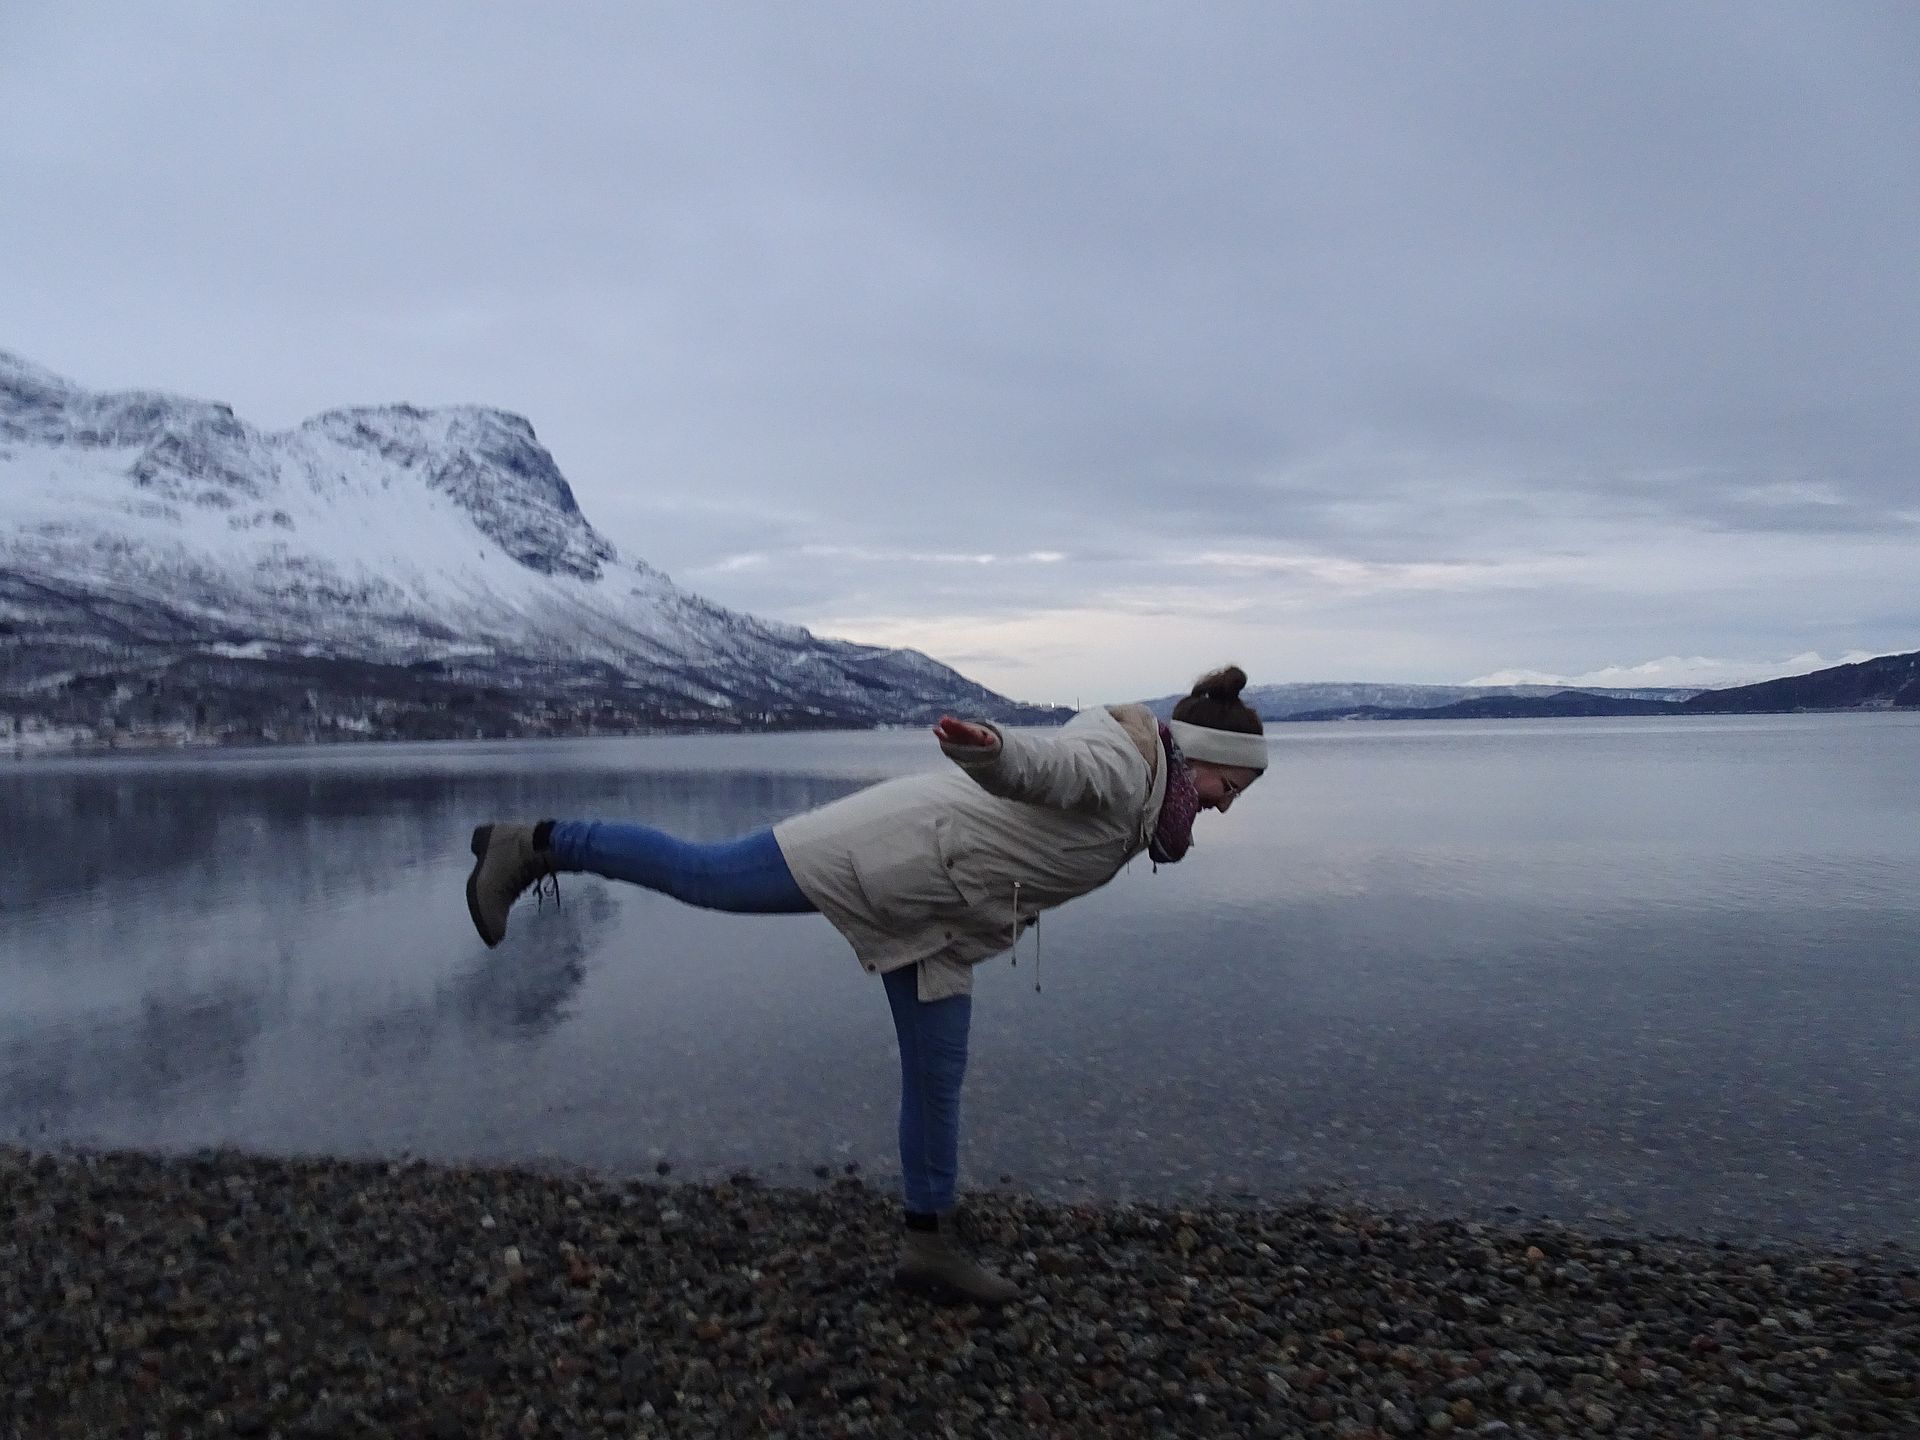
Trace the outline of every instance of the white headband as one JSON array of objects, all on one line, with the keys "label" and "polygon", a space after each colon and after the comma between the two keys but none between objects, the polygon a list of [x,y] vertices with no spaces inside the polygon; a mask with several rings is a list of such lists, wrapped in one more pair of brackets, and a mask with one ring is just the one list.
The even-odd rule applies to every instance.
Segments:
[{"label": "white headband", "polygon": [[1168,723],[1170,731],[1179,748],[1188,758],[1215,764],[1264,772],[1268,758],[1264,735],[1228,731],[1172,720]]}]

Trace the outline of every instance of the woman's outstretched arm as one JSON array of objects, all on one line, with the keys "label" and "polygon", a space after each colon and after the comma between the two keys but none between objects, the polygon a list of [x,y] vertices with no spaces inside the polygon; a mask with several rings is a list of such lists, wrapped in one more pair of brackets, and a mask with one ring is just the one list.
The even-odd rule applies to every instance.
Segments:
[{"label": "woman's outstretched arm", "polygon": [[984,789],[1003,798],[1083,813],[1139,804],[1148,779],[1138,754],[1125,739],[1078,728],[1043,737],[1009,734],[988,723],[963,721],[944,715],[933,728],[944,752]]}]

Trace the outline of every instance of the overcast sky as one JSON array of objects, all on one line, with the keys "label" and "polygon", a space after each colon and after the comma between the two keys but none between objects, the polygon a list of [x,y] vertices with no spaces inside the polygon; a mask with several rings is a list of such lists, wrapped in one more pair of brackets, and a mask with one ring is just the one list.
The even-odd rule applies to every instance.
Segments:
[{"label": "overcast sky", "polygon": [[1088,702],[1173,691],[1215,661],[1238,659],[1257,680],[1458,681],[1508,675],[1724,683],[1920,644],[1920,4],[1065,4],[184,4],[7,0],[0,7],[0,345],[93,387],[159,387],[221,400],[269,428],[350,402],[487,403],[528,415],[594,523],[620,546],[719,602],[859,640],[914,645],[1020,698]]}]

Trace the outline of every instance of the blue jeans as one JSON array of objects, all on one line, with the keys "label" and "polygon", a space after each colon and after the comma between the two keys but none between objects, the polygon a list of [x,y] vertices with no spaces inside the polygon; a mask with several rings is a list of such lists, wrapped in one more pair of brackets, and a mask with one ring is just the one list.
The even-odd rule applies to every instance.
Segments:
[{"label": "blue jeans", "polygon": [[916,997],[918,965],[906,965],[884,973],[884,984],[894,1021],[901,1063],[902,1082],[899,1121],[899,1145],[906,1209],[921,1212],[945,1212],[954,1208],[958,1150],[960,1097],[967,1061],[972,996],[960,995],[923,1003]]},{"label": "blue jeans", "polygon": [[741,913],[811,913],[816,909],[796,884],[769,828],[727,843],[686,842],[649,826],[601,822],[556,822],[548,839],[549,850],[562,870],[586,872],[637,884],[699,907]]},{"label": "blue jeans", "polygon": [[[806,913],[816,909],[797,885],[769,828],[727,843],[686,842],[649,826],[602,822],[556,822],[547,843],[558,867],[637,884],[704,908],[751,914]],[[908,965],[885,973],[884,983],[895,1026],[901,1064],[899,1145],[906,1209],[942,1213],[954,1207],[959,1133],[959,1101],[966,1068],[972,997],[963,995],[926,1003],[917,999],[917,965]]]}]

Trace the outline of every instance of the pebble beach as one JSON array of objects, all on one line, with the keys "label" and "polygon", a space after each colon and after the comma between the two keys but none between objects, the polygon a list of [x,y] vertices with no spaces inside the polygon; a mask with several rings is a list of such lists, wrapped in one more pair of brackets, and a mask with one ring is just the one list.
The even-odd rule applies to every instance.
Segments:
[{"label": "pebble beach", "polygon": [[770,1187],[745,1174],[717,1182],[207,1152],[181,1157],[0,1148],[0,1432],[10,1437],[389,1436],[1141,1436],[1384,1437],[1430,1435],[1681,1437],[1920,1436],[1920,1268],[1900,1246],[1850,1253],[1578,1233],[1563,1228],[1414,1217],[1322,1204],[1185,1208],[1055,1204],[997,1191],[967,1197],[963,1241],[1022,1285],[1024,1298],[998,1312],[929,1303],[889,1287],[898,1221],[893,1195],[857,1174],[821,1171],[817,1187]]}]

